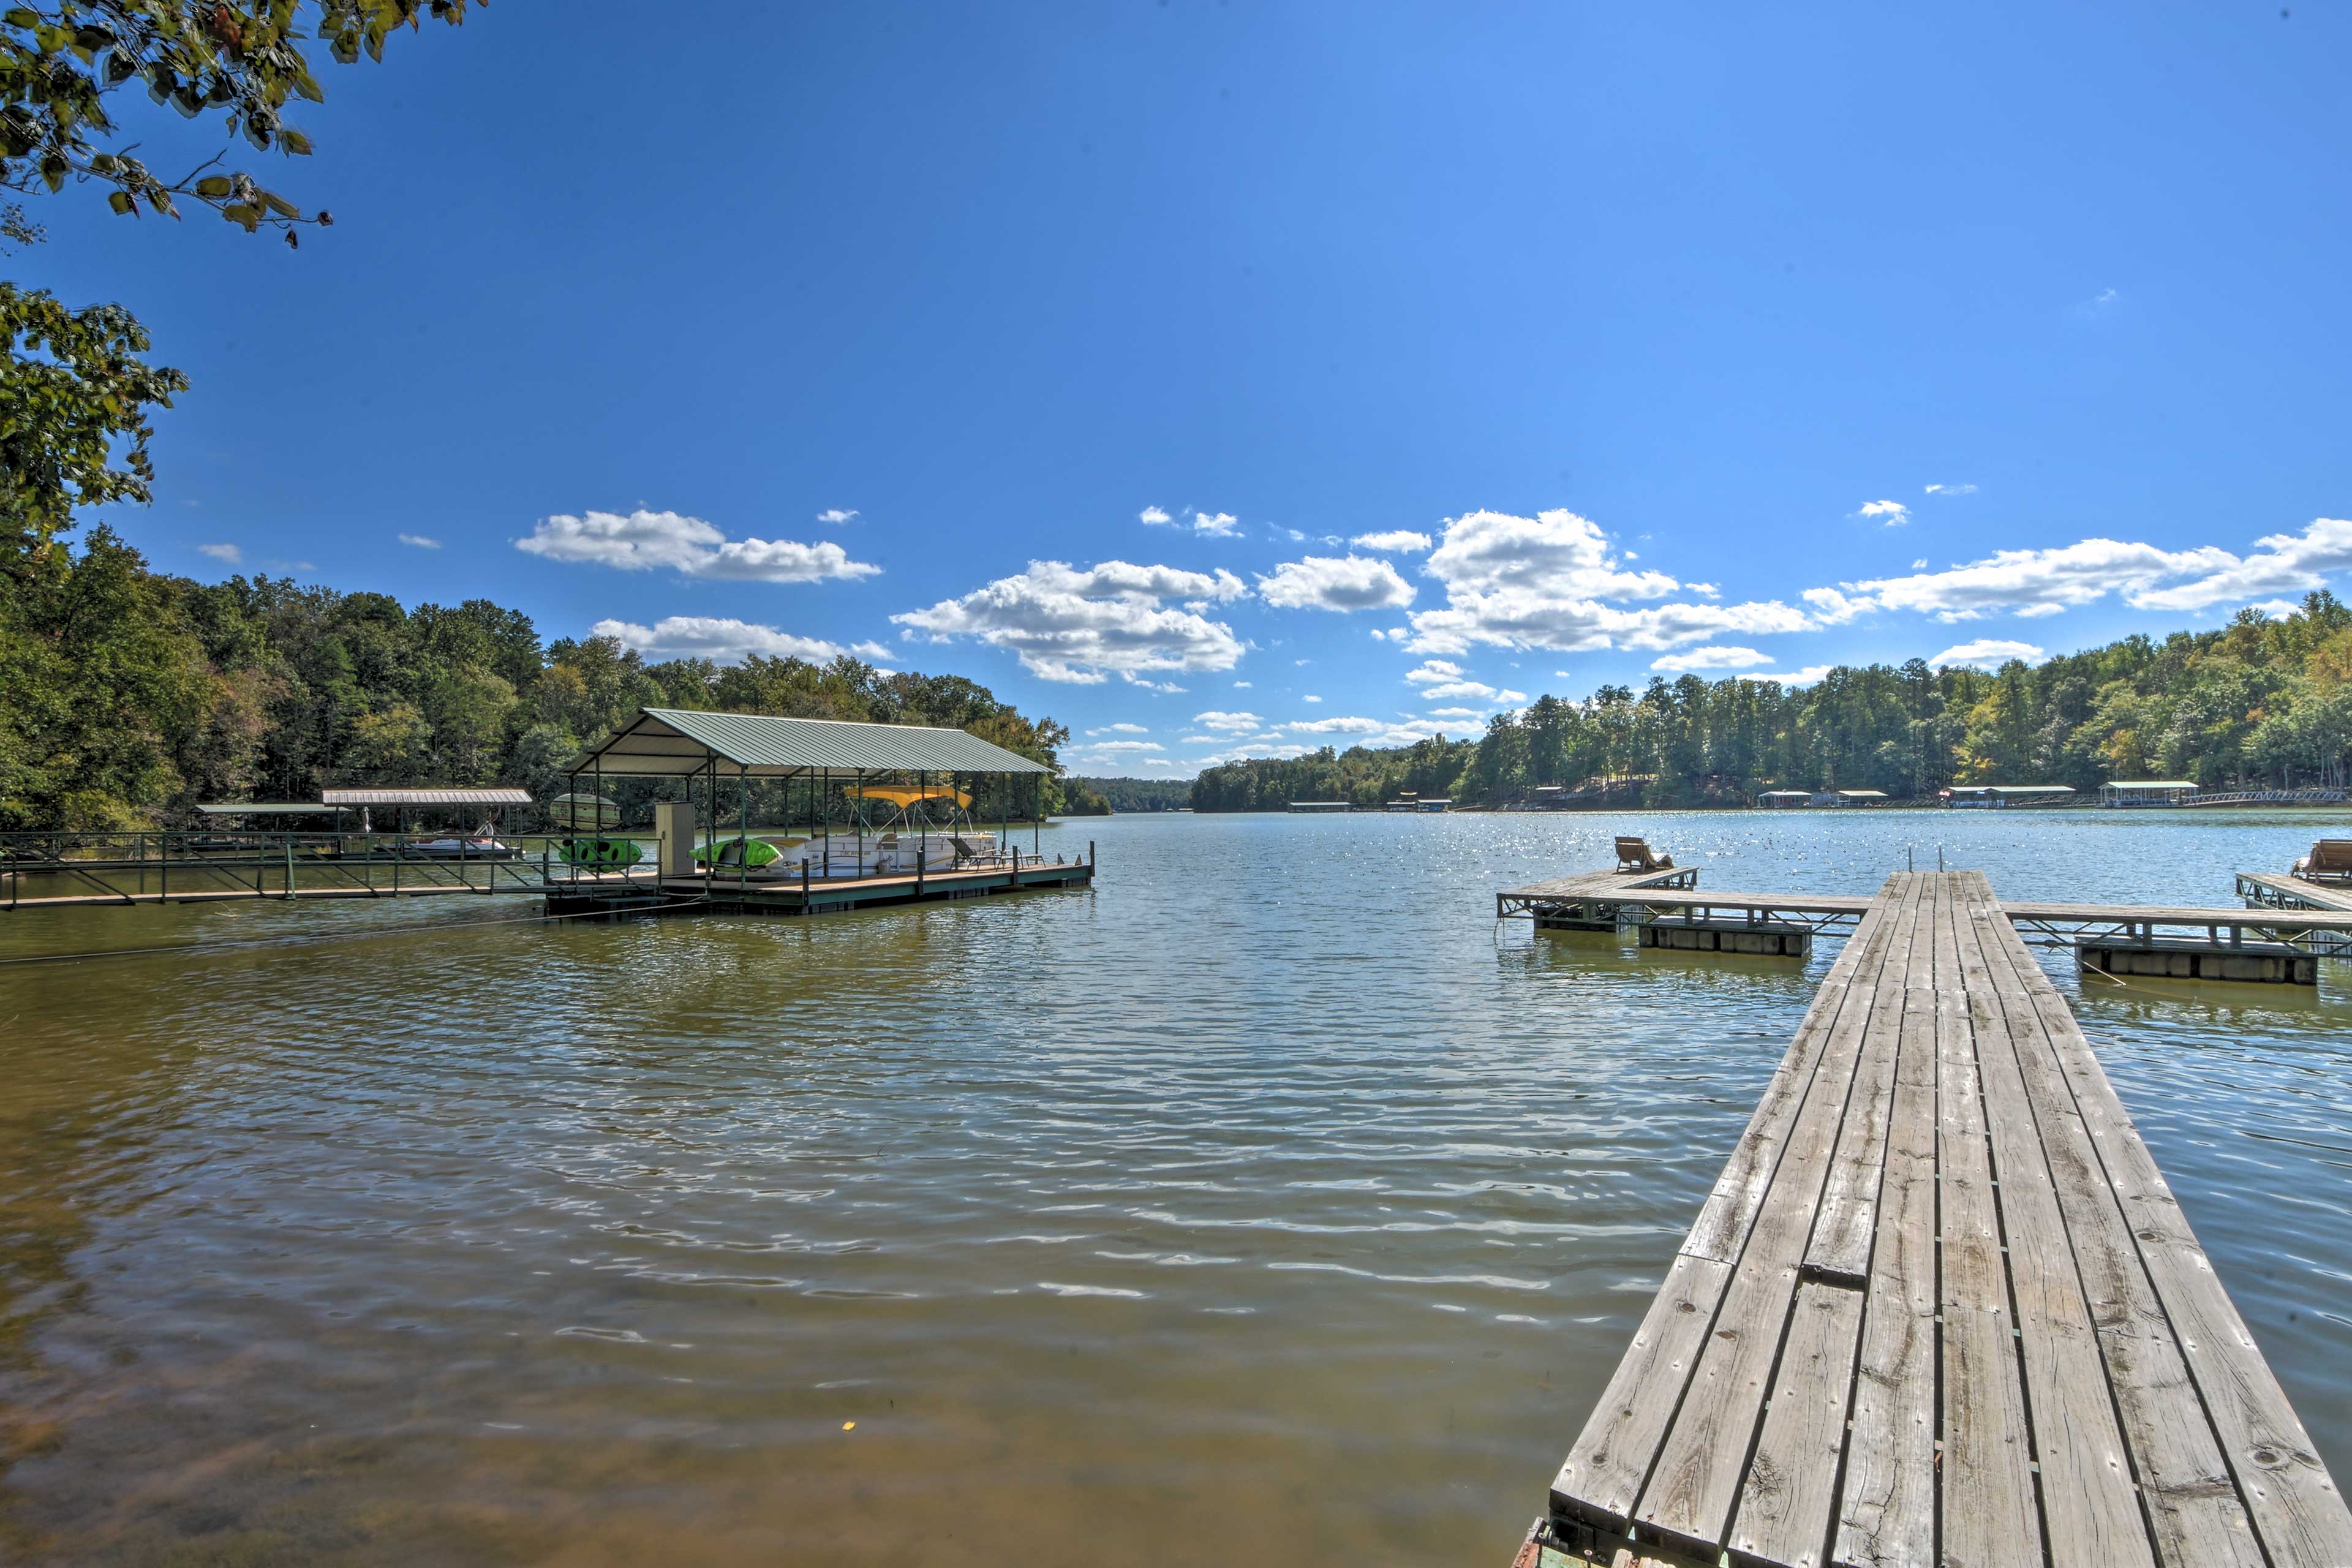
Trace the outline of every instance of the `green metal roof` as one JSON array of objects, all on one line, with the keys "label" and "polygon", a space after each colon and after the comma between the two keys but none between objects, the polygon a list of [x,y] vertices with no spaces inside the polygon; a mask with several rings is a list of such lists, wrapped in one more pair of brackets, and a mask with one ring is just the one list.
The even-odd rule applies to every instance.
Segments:
[{"label": "green metal roof", "polygon": [[194,810],[209,816],[333,816],[346,808],[319,803],[284,802],[262,803],[212,803],[196,805]]},{"label": "green metal roof", "polygon": [[1048,773],[1047,767],[958,729],[646,708],[614,735],[573,762],[572,771],[626,776],[681,776],[700,771],[715,753],[726,773],[739,769],[754,776],[788,776],[818,770],[853,773],[910,772],[1002,773]]}]

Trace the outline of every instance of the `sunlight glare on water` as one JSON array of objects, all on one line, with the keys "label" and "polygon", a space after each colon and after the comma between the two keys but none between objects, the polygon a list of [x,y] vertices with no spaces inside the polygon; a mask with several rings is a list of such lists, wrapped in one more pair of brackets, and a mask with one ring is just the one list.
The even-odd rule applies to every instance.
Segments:
[{"label": "sunlight glare on water", "polygon": [[[1983,868],[2007,897],[2227,904],[2232,869],[2282,868],[2333,823],[2301,816],[2084,813],[1132,817],[1048,828],[1047,854],[1101,843],[1098,889],[822,919],[537,923],[520,900],[435,909],[257,905],[13,915],[0,928],[0,958],[185,942],[250,944],[0,970],[0,1555],[40,1563],[994,1563],[1406,1561],[1502,1568],[1829,963],[1681,958],[1495,924],[1494,890],[1608,863],[1612,832],[1643,832],[1719,888],[1867,892],[1906,860]],[[2084,1025],[2326,1458],[2352,1468],[2352,1110],[2349,968],[2327,966],[2317,997],[2251,987],[2139,988],[2084,998]]]}]

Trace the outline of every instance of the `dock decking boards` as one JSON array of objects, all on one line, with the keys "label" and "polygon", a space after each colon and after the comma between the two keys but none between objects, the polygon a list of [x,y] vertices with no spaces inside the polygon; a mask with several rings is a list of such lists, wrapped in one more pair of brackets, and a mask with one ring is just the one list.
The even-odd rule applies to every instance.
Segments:
[{"label": "dock decking boards", "polygon": [[1533,1541],[1521,1561],[1714,1563],[1847,1568],[2267,1564],[2269,1568],[2352,1566],[2352,1517],[2076,1025],[1979,872],[1897,873],[1870,903],[1775,1073],[1633,1342],[1552,1485],[1548,1540]]}]

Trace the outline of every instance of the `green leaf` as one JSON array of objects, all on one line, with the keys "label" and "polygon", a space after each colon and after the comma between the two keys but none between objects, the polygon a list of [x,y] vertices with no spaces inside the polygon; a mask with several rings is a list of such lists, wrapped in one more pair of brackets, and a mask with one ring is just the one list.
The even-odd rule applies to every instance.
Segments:
[{"label": "green leaf", "polygon": [[8,26],[28,29],[39,26],[41,19],[37,14],[27,8],[19,6],[10,8],[4,14],[0,14],[0,21],[5,21]]},{"label": "green leaf", "polygon": [[112,211],[119,216],[135,216],[136,206],[135,199],[127,192],[118,190],[109,193],[109,204]]},{"label": "green leaf", "polygon": [[222,215],[227,220],[239,224],[249,233],[256,231],[261,216],[259,210],[250,205],[234,204],[221,209]]},{"label": "green leaf", "polygon": [[273,215],[287,218],[299,218],[299,207],[273,193],[262,192],[260,195],[263,203]]},{"label": "green leaf", "polygon": [[207,199],[218,199],[229,195],[233,188],[233,182],[229,177],[215,175],[200,179],[195,187],[198,195]]}]

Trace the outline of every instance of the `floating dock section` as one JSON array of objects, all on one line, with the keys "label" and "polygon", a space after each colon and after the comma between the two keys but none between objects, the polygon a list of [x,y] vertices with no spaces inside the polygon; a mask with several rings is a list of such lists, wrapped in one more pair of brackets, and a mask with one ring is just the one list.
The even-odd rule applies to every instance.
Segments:
[{"label": "floating dock section", "polygon": [[2067,1007],[2020,939],[2021,910],[2000,905],[1982,874],[1897,873],[1863,911],[1602,1396],[1559,1469],[1518,1567],[1738,1564],[1811,1568],[2338,1567],[2352,1563],[2352,1516]]},{"label": "floating dock section", "polygon": [[[1996,910],[2029,941],[2071,948],[2087,973],[2193,980],[2316,984],[2316,958],[2352,955],[2352,891],[2323,888],[2291,878],[2240,873],[2237,885],[2248,907],[2150,906],[2035,901],[1997,901]],[[1832,894],[1763,894],[1697,888],[1696,868],[1681,868],[1647,873],[1599,872],[1549,880],[1496,893],[1497,919],[1528,918],[1538,931],[1636,931],[1641,946],[1684,951],[1794,956],[1810,950],[1797,934],[1850,932],[1878,902],[1872,897]]]}]

